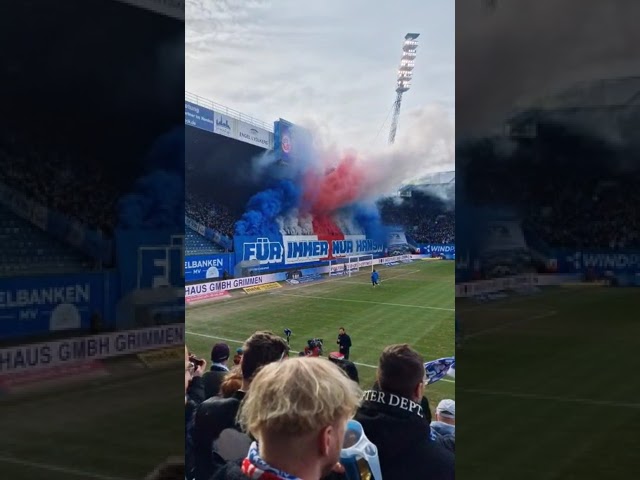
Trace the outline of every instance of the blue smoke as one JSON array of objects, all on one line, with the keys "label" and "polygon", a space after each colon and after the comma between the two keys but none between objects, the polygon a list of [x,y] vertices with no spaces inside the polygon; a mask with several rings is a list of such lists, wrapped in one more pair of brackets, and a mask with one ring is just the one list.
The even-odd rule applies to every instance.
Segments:
[{"label": "blue smoke", "polygon": [[148,173],[136,181],[132,192],[122,197],[119,201],[119,228],[130,229],[165,229],[182,230],[184,223],[184,198],[185,194],[184,183],[185,147],[184,126],[175,128],[156,139],[145,158],[144,163],[147,167]]},{"label": "blue smoke", "polygon": [[290,180],[278,180],[272,187],[262,191],[252,197],[249,201],[247,206],[247,210],[236,224],[236,235],[243,236],[255,236],[264,235],[275,236],[280,233],[278,224],[275,221],[278,216],[299,205],[302,195],[302,189],[294,182]]},{"label": "blue smoke", "polygon": [[386,242],[386,229],[382,222],[377,204],[360,203],[353,206],[353,217],[356,223],[363,227],[368,238],[381,242]]}]

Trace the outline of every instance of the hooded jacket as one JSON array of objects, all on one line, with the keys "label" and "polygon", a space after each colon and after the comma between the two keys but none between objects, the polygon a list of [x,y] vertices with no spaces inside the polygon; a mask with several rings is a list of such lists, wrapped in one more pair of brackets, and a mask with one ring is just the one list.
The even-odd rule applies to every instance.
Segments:
[{"label": "hooded jacket", "polygon": [[356,414],[355,419],[363,425],[364,431],[369,440],[377,446],[383,480],[453,480],[455,476],[455,460],[452,452],[430,438],[430,421],[426,418],[423,405],[384,391],[370,390],[365,393],[363,403]]}]

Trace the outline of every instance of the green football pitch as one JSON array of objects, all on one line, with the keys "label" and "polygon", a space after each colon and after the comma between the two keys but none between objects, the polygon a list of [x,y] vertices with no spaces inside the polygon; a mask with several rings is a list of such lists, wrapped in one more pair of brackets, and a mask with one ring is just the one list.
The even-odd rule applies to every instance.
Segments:
[{"label": "green football pitch", "polygon": [[489,479],[506,478],[530,479],[633,478],[628,472],[640,472],[640,434],[640,383],[637,379],[640,330],[640,290],[632,288],[614,288],[581,284],[551,288],[535,295],[517,296],[480,305],[469,301],[457,300],[457,312],[465,338],[457,354],[457,368],[463,372],[463,383],[458,387],[459,403],[456,442],[456,453],[465,460],[458,463],[456,474],[461,478]]},{"label": "green football pitch", "polygon": [[0,478],[15,480],[38,478],[53,480],[134,480],[143,478],[169,456],[184,456],[184,404],[182,372],[184,367],[181,362],[177,367],[155,371],[133,367],[127,376],[115,376],[45,392],[41,391],[23,398],[4,398],[0,403],[2,414],[0,418]]},{"label": "green football pitch", "polygon": [[[349,277],[335,277],[317,282],[284,287],[268,292],[254,294],[236,293],[234,298],[188,309],[186,318],[187,344],[190,350],[208,360],[213,343],[224,341],[233,349],[240,347],[245,339],[257,330],[269,330],[284,337],[284,328],[292,329],[291,347],[294,352],[303,350],[307,339],[323,338],[325,354],[337,350],[336,341],[339,327],[345,327],[353,342],[350,358],[358,368],[361,387],[368,388],[373,384],[379,355],[386,345],[401,343],[409,343],[428,360],[454,355],[454,261],[418,261],[391,267],[380,267],[381,285],[375,288],[370,283],[370,271],[363,270]],[[455,398],[455,381],[449,377],[426,388],[426,394],[433,409],[441,398]]]}]

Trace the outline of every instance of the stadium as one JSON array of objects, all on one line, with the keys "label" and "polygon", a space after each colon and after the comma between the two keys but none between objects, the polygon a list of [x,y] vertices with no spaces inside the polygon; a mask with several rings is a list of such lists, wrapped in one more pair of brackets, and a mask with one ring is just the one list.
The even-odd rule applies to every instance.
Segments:
[{"label": "stadium", "polygon": [[[266,330],[287,339],[291,349],[289,356],[316,355],[339,358],[338,330],[343,327],[353,343],[346,357],[355,366],[361,387],[369,388],[374,384],[379,356],[386,345],[408,343],[428,361],[454,357],[454,284],[455,248],[453,202],[455,189],[455,172],[443,172],[409,184],[398,185],[394,196],[363,194],[369,178],[356,159],[348,155],[328,161],[314,149],[313,132],[280,118],[272,125],[190,93],[185,93],[186,155],[185,259],[186,343],[193,356],[213,363],[213,345],[224,344],[233,352],[244,345],[255,332]],[[443,398],[455,399],[455,379],[452,374],[428,386],[425,392],[432,411]],[[374,269],[381,275],[377,287],[372,285],[371,276]]]},{"label": "stadium", "polygon": [[[257,336],[266,330],[286,340],[290,357],[325,357],[337,363],[362,389],[376,388],[381,355],[393,344],[408,344],[420,355],[421,389],[422,406],[410,403],[429,412],[415,421],[430,423],[441,400],[455,398],[455,358],[454,285],[455,251],[454,222],[455,172],[443,172],[396,186],[391,195],[375,195],[376,177],[381,175],[353,153],[331,156],[316,146],[314,132],[280,118],[271,125],[188,92],[185,96],[185,199],[185,260],[186,341],[194,371],[206,361],[212,368],[194,378],[186,391],[191,403],[187,433],[187,468],[192,478],[205,479],[225,471],[246,455],[245,433],[207,420],[218,416],[244,398],[252,399],[246,374]],[[432,431],[434,448],[443,448],[434,454],[453,474],[453,436],[440,436]],[[417,445],[429,441],[429,423],[420,423]],[[396,376],[396,382],[409,377],[404,373]]]}]

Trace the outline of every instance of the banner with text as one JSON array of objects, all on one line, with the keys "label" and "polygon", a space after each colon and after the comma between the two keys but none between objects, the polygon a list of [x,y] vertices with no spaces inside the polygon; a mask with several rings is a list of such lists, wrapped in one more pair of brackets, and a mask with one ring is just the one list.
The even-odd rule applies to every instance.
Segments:
[{"label": "banner with text", "polygon": [[222,278],[225,271],[229,274],[232,274],[233,253],[227,253],[225,254],[193,255],[185,257],[185,282],[188,283],[208,279],[215,279]]},{"label": "banner with text", "polygon": [[446,259],[455,259],[455,244],[421,244],[420,249],[421,253],[433,257],[442,257]]},{"label": "banner with text", "polygon": [[0,338],[20,337],[44,334],[54,331],[85,329],[89,328],[92,314],[102,311],[107,318],[111,313],[107,309],[114,299],[104,299],[105,291],[104,280],[107,276],[101,272],[76,275],[10,278],[0,279]]},{"label": "banner with text", "polygon": [[185,125],[221,135],[267,149],[272,149],[274,145],[274,134],[265,129],[237,119],[236,117],[213,110],[185,100]]},{"label": "banner with text", "polygon": [[4,348],[0,349],[0,374],[15,373],[29,371],[35,369],[108,358],[127,354],[131,354],[154,349],[184,344],[184,324],[174,325],[96,335],[46,343],[41,343]]},{"label": "banner with text", "polygon": [[363,235],[331,236],[312,235],[302,236],[284,236],[270,237],[254,237],[238,236],[234,237],[236,259],[236,263],[245,262],[256,262],[266,270],[282,269],[286,266],[292,266],[323,262],[334,258],[365,254],[381,254],[384,249],[384,245]]},{"label": "banner with text", "polygon": [[267,149],[273,149],[273,137],[271,132],[256,126],[241,121],[237,121],[237,139]]},{"label": "banner with text", "polygon": [[586,251],[578,251],[558,250],[551,255],[550,262],[554,264],[554,270],[561,273],[570,273],[577,272],[581,273],[590,272],[601,274],[608,272],[615,274],[624,273],[635,273],[640,272],[640,250],[629,250],[625,251],[615,250],[604,251],[600,250]]},{"label": "banner with text", "polygon": [[191,102],[185,101],[185,124],[194,127],[211,132],[213,132],[214,115],[213,110],[207,109]]},{"label": "banner with text", "polygon": [[[244,277],[190,285],[185,285],[185,298],[187,303],[191,304],[220,298],[222,294],[231,291],[276,282],[286,281],[293,284],[311,281],[317,281],[321,275],[338,272],[342,273],[344,269],[343,264],[325,263],[321,266],[310,268],[300,268],[292,267],[282,272]],[[366,259],[353,263],[351,267],[366,268],[375,265],[396,265],[424,258],[424,255],[406,255]]]},{"label": "banner with text", "polygon": [[212,282],[189,285],[185,285],[185,299],[188,304],[212,299],[218,296],[218,294],[233,290],[287,280],[287,272],[278,272],[280,273],[252,276]]}]

